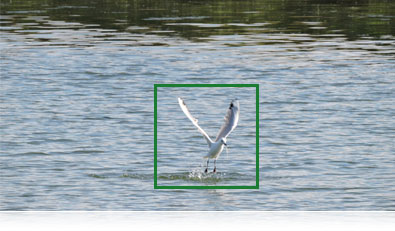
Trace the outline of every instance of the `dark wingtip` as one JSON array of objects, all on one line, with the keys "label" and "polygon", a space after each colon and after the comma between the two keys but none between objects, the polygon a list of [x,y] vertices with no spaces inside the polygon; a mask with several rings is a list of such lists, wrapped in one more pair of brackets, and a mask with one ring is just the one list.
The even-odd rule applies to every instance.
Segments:
[{"label": "dark wingtip", "polygon": [[186,105],[184,101],[181,97],[178,97],[179,101],[180,99],[183,104],[183,105],[187,106]]},{"label": "dark wingtip", "polygon": [[233,103],[238,101],[238,98],[236,98],[231,101],[229,109],[230,109],[234,107],[234,104]]}]

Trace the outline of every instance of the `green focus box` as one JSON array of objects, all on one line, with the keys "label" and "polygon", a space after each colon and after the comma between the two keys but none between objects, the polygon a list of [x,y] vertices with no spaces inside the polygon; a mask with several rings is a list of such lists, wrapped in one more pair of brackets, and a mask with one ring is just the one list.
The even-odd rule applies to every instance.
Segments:
[{"label": "green focus box", "polygon": [[[154,189],[259,189],[259,84],[154,84]],[[256,151],[255,160],[255,180],[254,185],[177,185],[158,185],[158,88],[192,88],[213,88],[211,87],[219,88],[254,88],[256,97],[255,101],[255,108],[256,112],[255,119],[255,153]]]}]

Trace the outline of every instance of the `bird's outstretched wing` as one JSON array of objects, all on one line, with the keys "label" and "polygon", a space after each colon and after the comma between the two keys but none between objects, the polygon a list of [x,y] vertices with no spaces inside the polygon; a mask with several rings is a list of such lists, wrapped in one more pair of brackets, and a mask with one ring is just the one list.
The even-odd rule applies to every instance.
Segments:
[{"label": "bird's outstretched wing", "polygon": [[218,133],[215,142],[216,142],[222,138],[225,138],[234,130],[238,123],[239,118],[240,108],[239,101],[237,100],[232,100],[228,109],[225,117],[225,121]]},{"label": "bird's outstretched wing", "polygon": [[178,101],[180,106],[182,110],[185,114],[198,129],[201,134],[203,135],[209,146],[210,148],[212,143],[212,141],[208,135],[198,124],[198,120],[192,116],[183,100],[184,99],[178,98]]}]

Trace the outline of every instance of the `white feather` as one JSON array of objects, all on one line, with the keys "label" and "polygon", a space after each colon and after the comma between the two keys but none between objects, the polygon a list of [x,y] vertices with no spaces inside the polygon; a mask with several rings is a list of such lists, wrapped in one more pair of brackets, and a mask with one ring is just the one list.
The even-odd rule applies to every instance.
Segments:
[{"label": "white feather", "polygon": [[183,100],[184,99],[178,98],[178,101],[180,106],[182,110],[185,114],[198,129],[201,134],[203,135],[209,146],[210,148],[213,142],[209,136],[198,124],[198,120],[192,116]]}]

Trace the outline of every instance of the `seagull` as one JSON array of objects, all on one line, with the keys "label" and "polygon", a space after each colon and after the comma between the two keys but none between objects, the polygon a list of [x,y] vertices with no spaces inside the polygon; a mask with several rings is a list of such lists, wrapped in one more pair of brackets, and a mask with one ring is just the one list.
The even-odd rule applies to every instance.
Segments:
[{"label": "seagull", "polygon": [[213,172],[216,173],[216,161],[219,157],[225,146],[227,146],[226,140],[229,135],[236,127],[238,123],[239,117],[240,108],[238,100],[232,100],[226,114],[224,118],[225,122],[220,129],[215,140],[216,141],[212,141],[208,134],[198,125],[198,120],[192,116],[187,107],[183,99],[178,97],[179,104],[182,110],[191,122],[197,127],[198,131],[202,134],[206,141],[209,147],[208,154],[203,158],[207,159],[207,165],[205,171],[206,174],[208,171],[209,160],[214,158],[214,168]]}]

